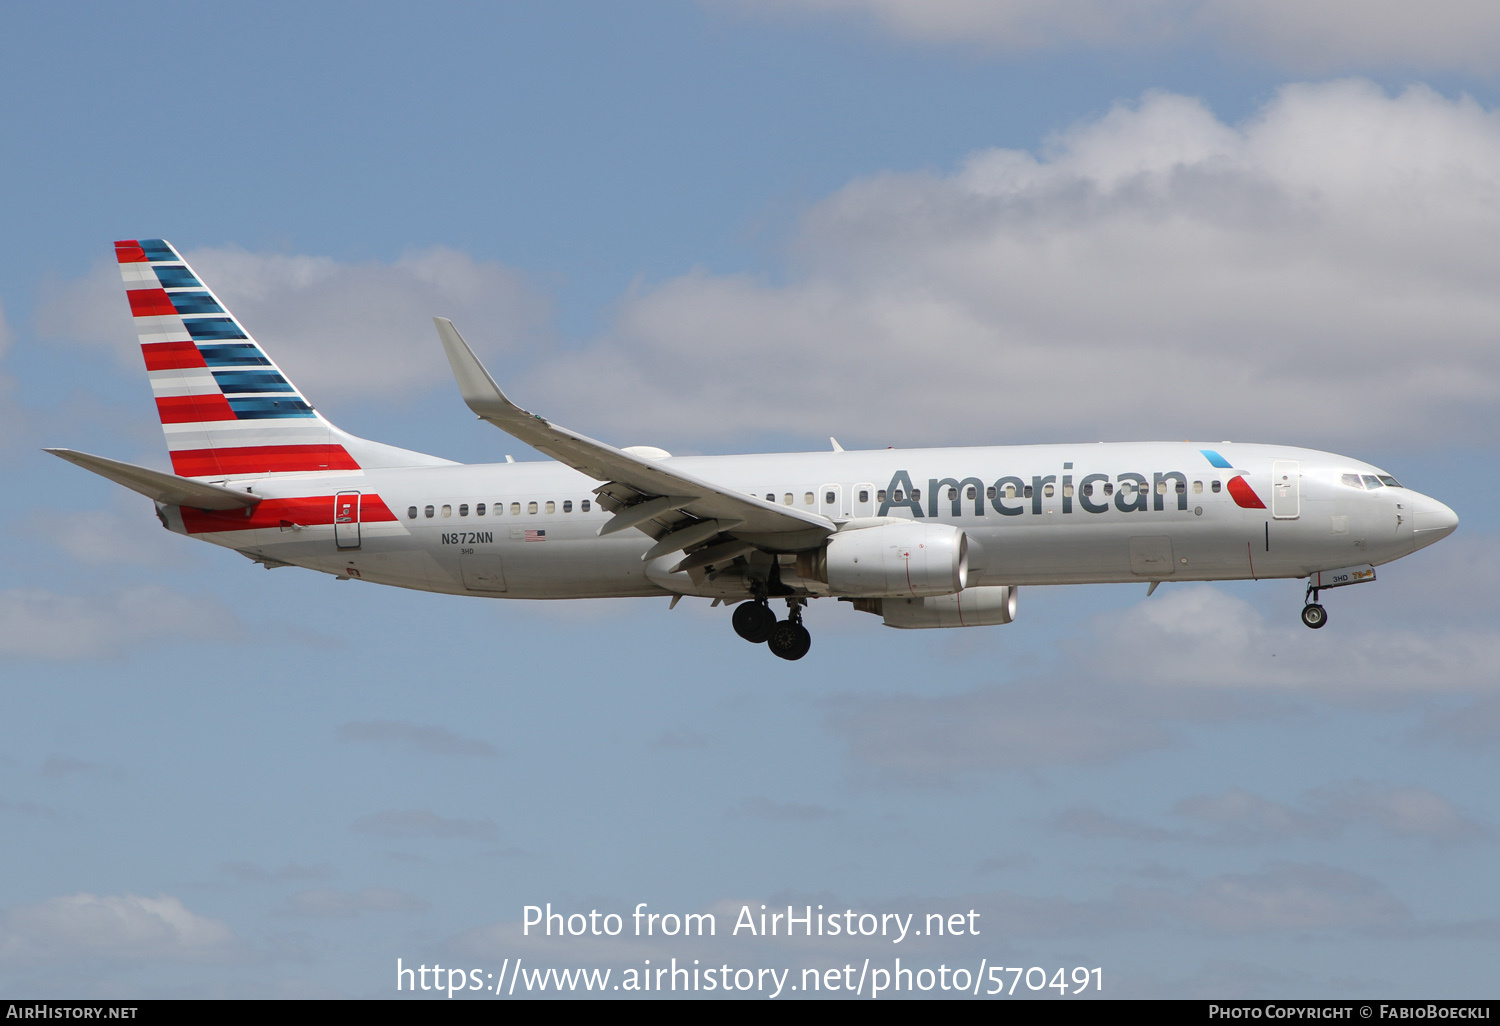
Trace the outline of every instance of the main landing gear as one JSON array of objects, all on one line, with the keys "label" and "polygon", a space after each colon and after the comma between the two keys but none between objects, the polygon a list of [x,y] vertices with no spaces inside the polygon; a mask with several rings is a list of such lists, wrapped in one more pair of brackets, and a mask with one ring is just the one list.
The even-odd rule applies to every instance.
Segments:
[{"label": "main landing gear", "polygon": [[755,644],[766,643],[774,655],[787,660],[798,660],[807,654],[811,645],[810,634],[802,623],[801,608],[805,600],[798,598],[788,598],[788,619],[778,622],[764,597],[741,603],[733,612],[733,626],[739,636]]},{"label": "main landing gear", "polygon": [[1327,622],[1327,614],[1325,608],[1318,602],[1319,592],[1310,583],[1305,597],[1306,603],[1301,613],[1302,622],[1308,627],[1314,629],[1319,629],[1325,626]]}]

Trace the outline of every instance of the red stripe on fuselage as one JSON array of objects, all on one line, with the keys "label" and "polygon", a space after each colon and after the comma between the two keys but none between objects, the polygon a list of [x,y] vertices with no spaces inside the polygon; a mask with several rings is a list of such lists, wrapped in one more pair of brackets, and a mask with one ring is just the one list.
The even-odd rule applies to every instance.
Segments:
[{"label": "red stripe on fuselage", "polygon": [[195,343],[189,340],[142,344],[142,350],[148,372],[162,370],[206,367],[206,361]]},{"label": "red stripe on fuselage", "polygon": [[127,295],[133,316],[175,316],[177,312],[165,290],[160,288],[151,289],[127,289]]},{"label": "red stripe on fuselage", "polygon": [[164,397],[155,399],[162,424],[190,423],[233,420],[238,419],[222,393]]},{"label": "red stripe on fuselage", "polygon": [[1227,487],[1230,494],[1239,507],[1250,509],[1266,509],[1265,505],[1241,476],[1233,476],[1227,482]]},{"label": "red stripe on fuselage", "polygon": [[147,258],[137,240],[121,240],[114,243],[117,259],[119,263],[134,262],[147,262]]},{"label": "red stripe on fuselage", "polygon": [[[271,528],[286,529],[289,541],[292,536],[291,525],[306,527],[333,524],[336,495],[329,495],[265,500],[251,510],[248,516],[241,510],[207,511],[183,507],[181,511],[185,528],[190,534],[198,534]],[[398,519],[376,494],[365,493],[361,496],[360,523],[393,522]]]},{"label": "red stripe on fuselage", "polygon": [[333,470],[359,470],[359,465],[342,446],[334,444],[309,444],[305,445],[251,446],[210,449],[178,450],[171,453],[174,472],[180,476],[193,477],[260,474],[264,473]]}]

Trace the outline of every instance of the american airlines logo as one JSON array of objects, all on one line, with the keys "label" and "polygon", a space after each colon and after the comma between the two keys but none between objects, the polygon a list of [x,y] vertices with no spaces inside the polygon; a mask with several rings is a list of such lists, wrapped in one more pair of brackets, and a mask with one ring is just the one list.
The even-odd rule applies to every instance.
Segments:
[{"label": "american airlines logo", "polygon": [[[1060,513],[1072,514],[1076,505],[1081,512],[1101,515],[1112,507],[1122,513],[1165,510],[1170,500],[1180,512],[1189,509],[1189,483],[1187,475],[1179,471],[1143,473],[1125,472],[1115,474],[1089,473],[1075,481],[1074,474],[1034,475],[1028,480],[1008,474],[988,484],[979,477],[928,479],[926,493],[914,488],[910,472],[898,469],[881,495],[878,516],[886,516],[894,509],[908,509],[914,518],[964,515],[969,508],[974,516],[985,516],[987,504],[1002,516],[1041,515],[1048,500],[1061,498]],[[1242,508],[1264,508],[1264,504],[1238,473],[1231,470],[1227,488],[1233,500]],[[1221,482],[1214,480],[1210,490],[1217,493]],[[1202,489],[1201,480],[1193,486]]]}]

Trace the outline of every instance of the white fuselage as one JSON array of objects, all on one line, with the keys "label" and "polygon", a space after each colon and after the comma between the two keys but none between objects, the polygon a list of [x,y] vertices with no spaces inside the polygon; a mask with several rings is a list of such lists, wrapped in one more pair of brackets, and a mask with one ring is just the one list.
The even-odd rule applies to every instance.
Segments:
[{"label": "white fuselage", "polygon": [[[967,586],[1304,577],[1313,571],[1389,562],[1450,533],[1457,519],[1443,504],[1406,488],[1349,486],[1347,476],[1383,473],[1359,460],[1307,449],[1231,443],[1084,443],[1072,444],[666,458],[662,465],[856,528],[861,518],[892,517],[958,526],[970,542]],[[598,482],[557,462],[532,462],[286,474],[225,482],[265,498],[257,510],[207,515],[165,506],[168,528],[223,545],[272,564],[289,564],[373,582],[442,593],[537,599],[693,594],[734,599],[746,595],[740,582],[695,581],[687,572],[668,573],[681,554],[641,562],[653,539],[635,528],[601,537],[596,532],[610,517],[593,494]],[[804,595],[829,594],[826,585],[796,578],[792,556],[784,556],[783,580]],[[1242,474],[1241,496],[1231,494],[1229,480]]]}]

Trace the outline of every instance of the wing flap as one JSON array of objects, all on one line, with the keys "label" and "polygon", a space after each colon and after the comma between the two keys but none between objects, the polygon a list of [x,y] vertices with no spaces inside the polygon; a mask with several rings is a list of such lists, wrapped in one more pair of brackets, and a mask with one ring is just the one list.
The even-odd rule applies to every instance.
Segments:
[{"label": "wing flap", "polygon": [[725,529],[731,536],[746,533],[761,536],[799,536],[799,543],[810,536],[818,541],[836,529],[834,524],[824,516],[764,501],[663,465],[664,461],[645,459],[552,423],[515,405],[506,397],[448,318],[433,318],[463,398],[474,414],[549,456],[600,482],[624,484],[645,499],[695,497],[689,502],[662,507],[664,515],[677,508],[700,520],[718,520],[734,526]]}]

